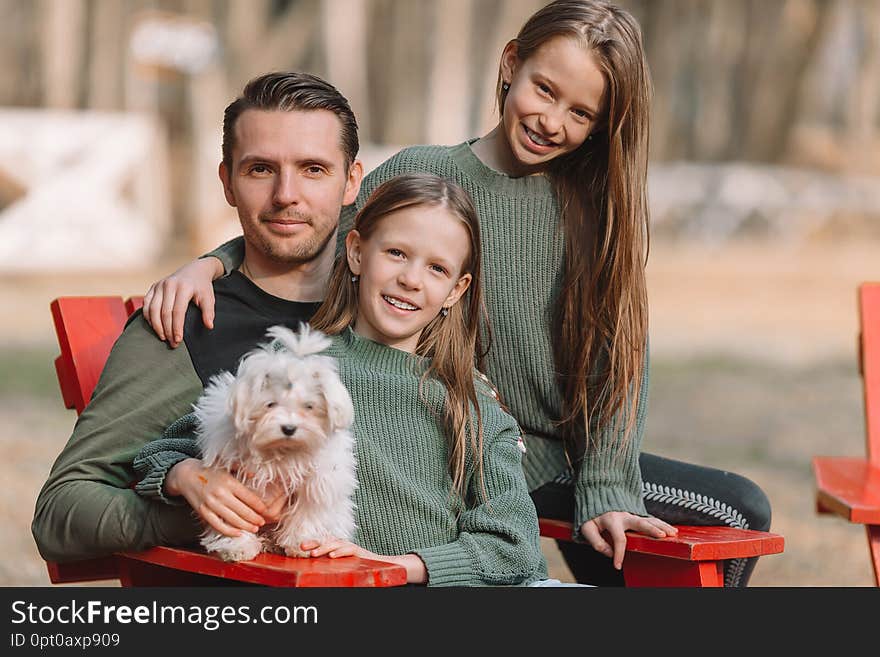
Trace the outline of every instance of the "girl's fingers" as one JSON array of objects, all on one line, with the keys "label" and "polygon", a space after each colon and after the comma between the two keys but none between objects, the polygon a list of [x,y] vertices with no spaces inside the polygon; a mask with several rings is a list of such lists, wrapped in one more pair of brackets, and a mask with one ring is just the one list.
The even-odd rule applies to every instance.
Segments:
[{"label": "girl's fingers", "polygon": [[626,548],[626,536],[622,526],[615,524],[612,528],[608,528],[608,531],[611,536],[613,547],[613,562],[615,569],[620,570],[624,559]]},{"label": "girl's fingers", "polygon": [[343,546],[343,542],[335,539],[326,542],[313,549],[310,550],[310,557],[318,557],[323,556]]},{"label": "girl's fingers", "polygon": [[263,515],[264,519],[268,522],[274,522],[278,520],[287,502],[287,495],[281,494],[269,503],[265,512]]},{"label": "girl's fingers", "polygon": [[659,523],[658,527],[659,526],[670,536],[674,536],[678,534],[678,530],[676,527],[657,518],[652,518],[655,524]]},{"label": "girl's fingers", "polygon": [[144,316],[147,320],[160,339],[164,341],[166,339],[161,320],[161,311],[163,300],[162,296],[162,291],[158,285],[154,284],[151,288],[153,294],[148,305],[145,300]]},{"label": "girl's fingers", "polygon": [[143,304],[142,311],[145,318],[149,321],[149,312],[154,294],[154,285],[151,285],[146,293],[143,298]]},{"label": "girl's fingers", "polygon": [[195,297],[196,304],[201,308],[203,323],[208,329],[213,329],[214,315],[215,299],[212,285],[209,285],[203,294]]},{"label": "girl's fingers", "polygon": [[240,536],[241,532],[237,529],[229,525],[215,513],[207,507],[203,507],[199,509],[199,514],[206,523],[214,529],[225,536],[234,537]]},{"label": "girl's fingers", "polygon": [[336,558],[352,556],[356,554],[357,550],[357,546],[350,543],[348,543],[330,552],[329,555],[332,558]]},{"label": "girl's fingers", "polygon": [[184,322],[190,299],[192,296],[191,292],[185,289],[179,289],[172,308],[171,324],[172,328],[171,334],[173,343],[172,346],[177,346],[181,341],[183,336]]},{"label": "girl's fingers", "polygon": [[581,533],[591,546],[598,552],[610,558],[614,555],[610,544],[602,537],[597,525],[594,521],[588,521],[581,527]]},{"label": "girl's fingers", "polygon": [[160,314],[162,323],[162,327],[164,334],[169,342],[173,347],[173,330],[172,321],[174,304],[176,296],[174,291],[167,280],[162,283],[163,291],[162,307]]},{"label": "girl's fingers", "polygon": [[263,524],[262,517],[255,513],[245,505],[230,495],[230,497],[216,498],[208,502],[208,508],[212,511],[231,527],[245,531],[256,533]]},{"label": "girl's fingers", "polygon": [[661,532],[663,536],[673,536],[677,534],[677,529],[671,525],[655,517],[649,517],[645,519],[658,531]]},{"label": "girl's fingers", "polygon": [[665,537],[667,534],[663,527],[648,518],[640,518],[631,529],[644,534],[658,538]]}]

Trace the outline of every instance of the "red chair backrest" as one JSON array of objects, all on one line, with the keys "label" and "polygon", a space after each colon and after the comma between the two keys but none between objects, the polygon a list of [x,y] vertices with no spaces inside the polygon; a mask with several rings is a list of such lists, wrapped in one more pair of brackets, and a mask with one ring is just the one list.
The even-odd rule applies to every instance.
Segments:
[{"label": "red chair backrest", "polygon": [[56,370],[66,408],[76,408],[77,415],[81,413],[90,400],[113,344],[121,333],[129,314],[142,306],[142,297],[133,297],[123,302],[121,297],[102,296],[98,297],[61,297],[52,301],[50,305],[61,353],[55,361]]},{"label": "red chair backrest", "polygon": [[866,447],[868,460],[876,465],[880,465],[880,283],[864,283],[859,288],[859,300],[861,329],[860,352],[860,363],[863,380],[864,402],[866,426]]}]

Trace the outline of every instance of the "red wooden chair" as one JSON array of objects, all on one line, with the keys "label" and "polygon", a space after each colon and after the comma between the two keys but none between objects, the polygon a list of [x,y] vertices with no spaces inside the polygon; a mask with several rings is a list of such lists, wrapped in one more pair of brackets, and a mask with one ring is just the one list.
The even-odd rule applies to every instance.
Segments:
[{"label": "red wooden chair", "polygon": [[859,367],[863,384],[866,431],[866,458],[819,456],[814,457],[813,466],[817,490],[816,500],[818,512],[835,514],[853,523],[863,524],[866,530],[869,552],[876,584],[880,587],[880,283],[864,283],[859,288],[860,330],[858,354]]},{"label": "red wooden chair", "polygon": [[[222,579],[277,586],[383,586],[405,584],[405,574],[399,566],[367,560],[295,559],[264,554],[252,561],[230,564],[196,550],[158,547],[139,553],[125,553],[102,559],[48,565],[51,582],[56,583],[120,578],[124,585],[194,585]],[[670,586],[723,587],[722,564],[726,559],[782,553],[784,538],[775,534],[722,527],[681,527],[675,538],[654,539],[636,534],[629,534],[624,565],[624,578],[627,586]],[[114,342],[120,333],[129,314],[142,306],[142,299],[136,296],[123,303],[121,297],[67,297],[54,300],[51,307],[61,350],[56,365],[65,405],[80,413],[89,400]],[[571,537],[571,523],[540,519],[541,536],[565,540]]]}]

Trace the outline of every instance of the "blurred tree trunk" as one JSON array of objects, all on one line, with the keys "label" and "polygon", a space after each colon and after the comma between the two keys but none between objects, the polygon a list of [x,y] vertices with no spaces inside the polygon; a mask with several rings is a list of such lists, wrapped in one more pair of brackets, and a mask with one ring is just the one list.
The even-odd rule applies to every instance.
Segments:
[{"label": "blurred tree trunk", "polygon": [[18,0],[0,0],[0,63],[3,73],[0,77],[0,105],[39,105],[41,101],[40,49],[34,45],[40,43],[39,32],[41,28],[39,21],[40,16],[37,5],[32,3],[23,3]]},{"label": "blurred tree trunk", "polygon": [[84,37],[86,29],[86,9],[84,0],[41,0],[38,4],[38,23],[41,28],[41,39],[43,102],[45,106],[53,108],[73,108],[79,106],[82,86],[81,74],[83,70],[84,50]]},{"label": "blurred tree trunk", "polygon": [[249,59],[255,48],[262,44],[267,30],[271,11],[271,0],[229,0],[226,9],[225,23],[222,32],[226,50],[224,59],[232,94],[240,91],[252,74],[252,68],[249,64]]},{"label": "blurred tree trunk", "polygon": [[739,149],[731,149],[735,158],[762,161],[773,161],[785,149],[797,109],[796,100],[811,54],[816,47],[822,15],[828,3],[811,0],[787,0],[769,3],[759,0],[751,0],[747,6],[749,42],[745,50],[744,79],[738,95],[740,108],[751,104],[750,119]]},{"label": "blurred tree trunk", "polygon": [[88,66],[88,83],[87,106],[95,109],[110,110],[119,108],[122,102],[122,81],[123,69],[119,64],[124,60],[128,27],[128,13],[125,5],[117,0],[91,0],[90,7],[89,51]]},{"label": "blurred tree trunk", "polygon": [[374,0],[372,10],[369,49],[369,67],[371,82],[371,99],[374,134],[381,141],[392,144],[414,144],[422,142],[425,136],[425,128],[428,63],[428,53],[424,43],[431,32],[429,4],[426,0],[411,0],[407,2],[396,2],[392,0]]},{"label": "blurred tree trunk", "polygon": [[859,24],[869,28],[863,33],[862,48],[859,59],[859,66],[848,102],[850,110],[847,117],[847,140],[850,144],[852,156],[850,163],[851,169],[859,172],[870,171],[880,174],[880,131],[877,126],[880,122],[880,3],[875,0],[862,0],[855,8]]},{"label": "blurred tree trunk", "polygon": [[433,6],[434,20],[433,44],[431,50],[432,57],[427,104],[428,110],[426,132],[426,142],[434,144],[449,144],[458,143],[469,136],[468,107],[472,58],[470,42],[473,3],[469,0],[437,0]]},{"label": "blurred tree trunk", "polygon": [[360,142],[365,144],[371,140],[371,110],[369,102],[369,89],[367,48],[368,20],[367,3],[363,0],[323,0],[321,21],[324,59],[327,79],[347,98],[358,121]]}]

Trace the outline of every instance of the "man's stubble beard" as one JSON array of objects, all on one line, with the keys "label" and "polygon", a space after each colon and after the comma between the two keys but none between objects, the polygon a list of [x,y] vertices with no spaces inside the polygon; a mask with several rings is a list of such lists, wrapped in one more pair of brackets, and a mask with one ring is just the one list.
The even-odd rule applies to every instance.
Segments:
[{"label": "man's stubble beard", "polygon": [[282,238],[273,239],[259,230],[246,231],[252,235],[245,235],[264,256],[275,263],[287,265],[298,265],[310,262],[324,254],[329,243],[336,233],[338,225],[331,223],[326,234],[319,234],[315,228],[316,223],[312,217],[305,217],[300,215],[299,219],[305,219],[314,232],[305,242],[299,241],[293,244],[289,244]]}]

